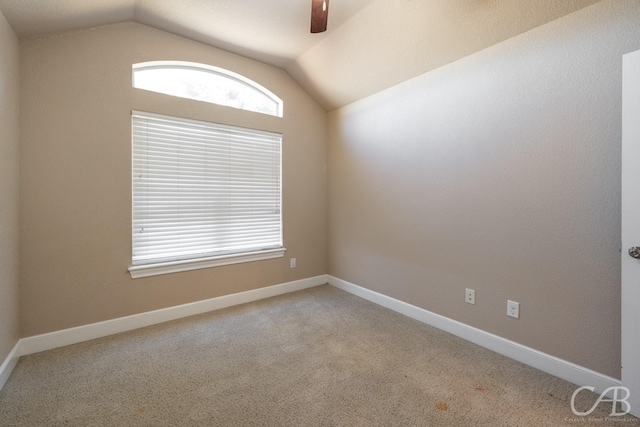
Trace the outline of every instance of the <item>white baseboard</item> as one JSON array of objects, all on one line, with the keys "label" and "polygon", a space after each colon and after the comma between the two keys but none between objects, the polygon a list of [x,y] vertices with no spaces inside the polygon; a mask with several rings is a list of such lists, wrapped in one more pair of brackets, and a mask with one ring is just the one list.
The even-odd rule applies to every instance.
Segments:
[{"label": "white baseboard", "polygon": [[15,350],[17,357],[35,353],[107,336],[173,320],[237,305],[326,284],[327,280],[326,274],[314,277],[285,283],[210,299],[162,309],[109,320],[20,339]]},{"label": "white baseboard", "polygon": [[4,361],[0,366],[0,391],[3,388],[11,373],[15,367],[19,359],[18,351],[20,341],[18,341]]},{"label": "white baseboard", "polygon": [[107,336],[202,313],[208,312],[317,286],[328,283],[335,287],[412,318],[440,329],[498,353],[580,386],[593,386],[599,394],[609,387],[622,385],[620,381],[591,370],[473,327],[401,301],[328,275],[322,275],[314,277],[234,294],[143,313],[20,339],[0,367],[0,391],[21,356]]},{"label": "white baseboard", "polygon": [[609,387],[621,385],[621,381],[556,357],[451,319],[376,292],[328,275],[328,281],[330,285],[417,320],[440,329],[503,355],[580,386],[594,386],[597,393],[601,393]]}]

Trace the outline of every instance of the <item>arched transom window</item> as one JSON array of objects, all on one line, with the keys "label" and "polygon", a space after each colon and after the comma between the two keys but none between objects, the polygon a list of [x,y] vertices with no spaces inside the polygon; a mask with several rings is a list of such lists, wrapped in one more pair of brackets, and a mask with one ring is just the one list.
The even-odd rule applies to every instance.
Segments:
[{"label": "arched transom window", "polygon": [[133,87],[174,96],[217,104],[279,117],[283,117],[283,103],[281,99],[259,84],[243,76],[224,69],[204,64],[174,61],[156,61],[133,64]]}]

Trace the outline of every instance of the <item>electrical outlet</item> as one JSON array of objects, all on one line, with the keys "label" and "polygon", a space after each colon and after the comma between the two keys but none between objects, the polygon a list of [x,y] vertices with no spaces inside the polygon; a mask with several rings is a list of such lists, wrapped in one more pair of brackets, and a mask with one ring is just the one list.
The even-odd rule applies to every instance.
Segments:
[{"label": "electrical outlet", "polygon": [[465,290],[465,302],[471,304],[475,304],[475,290],[466,288],[468,289]]},{"label": "electrical outlet", "polygon": [[514,301],[508,300],[507,307],[507,316],[509,316],[514,318],[519,319],[519,303]]},{"label": "electrical outlet", "polygon": [[290,268],[295,268],[296,266],[296,258],[291,258],[290,261]]}]

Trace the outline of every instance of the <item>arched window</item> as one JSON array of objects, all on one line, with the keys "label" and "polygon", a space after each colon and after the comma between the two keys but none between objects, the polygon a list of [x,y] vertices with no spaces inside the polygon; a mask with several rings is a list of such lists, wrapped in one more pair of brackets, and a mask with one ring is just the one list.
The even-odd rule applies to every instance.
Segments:
[{"label": "arched window", "polygon": [[[174,117],[132,110],[132,265],[129,269],[132,278],[284,257],[282,222],[281,159],[282,134],[269,131],[198,120],[187,117]],[[223,69],[197,63],[160,61],[133,64],[133,87],[184,98],[207,102],[279,117],[283,117],[283,104],[281,99],[260,85],[247,78]]]},{"label": "arched window", "polygon": [[245,77],[224,69],[204,64],[174,61],[156,61],[133,64],[133,87],[174,96],[217,104],[279,117],[283,117],[283,103],[281,99],[264,87]]}]

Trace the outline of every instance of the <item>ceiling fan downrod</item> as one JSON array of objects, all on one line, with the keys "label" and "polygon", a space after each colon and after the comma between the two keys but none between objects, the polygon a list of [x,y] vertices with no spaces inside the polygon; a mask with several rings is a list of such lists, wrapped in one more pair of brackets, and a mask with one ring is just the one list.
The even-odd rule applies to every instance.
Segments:
[{"label": "ceiling fan downrod", "polygon": [[311,15],[311,33],[318,33],[326,31],[327,27],[328,13],[329,0],[312,0]]}]

